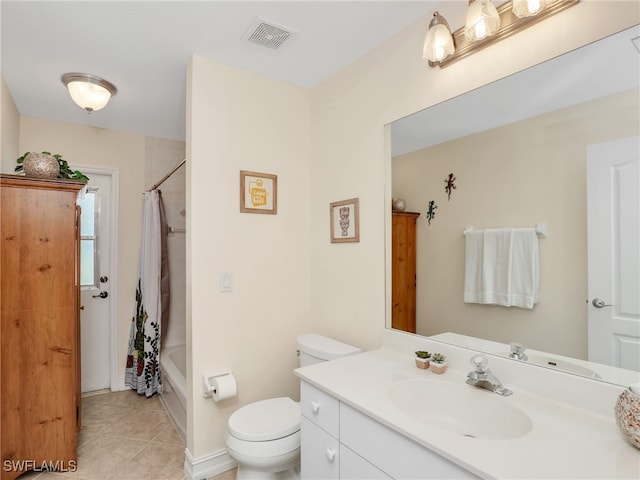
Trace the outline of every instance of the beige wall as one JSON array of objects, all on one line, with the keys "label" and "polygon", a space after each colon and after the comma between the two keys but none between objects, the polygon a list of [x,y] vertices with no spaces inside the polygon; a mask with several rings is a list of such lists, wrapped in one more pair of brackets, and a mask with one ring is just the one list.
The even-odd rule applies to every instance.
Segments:
[{"label": "beige wall", "polygon": [[5,83],[4,78],[0,74],[0,172],[13,174],[16,163],[16,159],[20,156],[18,147],[19,137],[19,114],[12,97]]},{"label": "beige wall", "polygon": [[[427,67],[420,55],[428,20],[426,16],[413,24],[313,90],[312,95],[311,194],[311,310],[313,330],[368,348],[378,347],[385,320],[385,282],[389,280],[385,273],[385,217],[390,215],[390,186],[386,181],[390,172],[388,153],[384,144],[384,125],[401,117],[555,56],[640,22],[640,5],[636,2],[607,2],[583,1],[576,6],[548,20],[442,70]],[[330,201],[360,197],[361,240],[359,244],[329,244],[328,211]],[[466,2],[446,2],[439,11],[449,19],[462,18]],[[452,29],[460,26],[452,22]]]},{"label": "beige wall", "polygon": [[135,295],[142,215],[142,193],[147,186],[144,182],[145,154],[145,136],[92,127],[21,116],[20,125],[20,152],[31,151],[46,151],[62,154],[72,167],[87,166],[114,168],[119,169],[118,250],[119,283],[118,288],[118,347],[118,373],[124,375],[130,324],[135,303]]},{"label": "beige wall", "polygon": [[[239,407],[256,400],[279,396],[298,397],[298,383],[293,373],[297,363],[295,337],[310,328],[309,231],[309,198],[310,114],[309,93],[305,90],[251,73],[214,63],[195,55],[191,62],[188,77],[187,158],[187,325],[189,398],[188,409],[188,450],[197,462],[202,456],[225,450],[224,435],[229,415]],[[239,213],[239,195],[240,169],[275,174],[278,178],[278,215]],[[239,391],[235,398],[217,403],[202,396],[202,373],[225,367],[233,369]],[[233,273],[233,293],[219,293],[221,272]]]},{"label": "beige wall", "polygon": [[[405,198],[409,210],[422,213],[417,224],[417,332],[428,335],[451,331],[507,343],[518,340],[530,348],[586,359],[587,349],[587,280],[586,149],[588,145],[639,134],[640,117],[638,89],[554,112],[394,158],[392,191],[394,197]],[[530,310],[463,303],[464,267],[464,227],[471,226],[478,228],[530,227],[546,221],[550,232],[549,238],[540,240],[540,303]],[[443,186],[449,173],[455,173],[457,187],[448,202]],[[435,200],[438,207],[430,226],[426,218],[428,200]]]}]

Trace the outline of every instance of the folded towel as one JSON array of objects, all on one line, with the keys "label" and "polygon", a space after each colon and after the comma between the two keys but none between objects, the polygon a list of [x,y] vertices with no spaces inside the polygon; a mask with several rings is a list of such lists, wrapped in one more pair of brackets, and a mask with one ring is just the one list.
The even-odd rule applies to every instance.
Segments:
[{"label": "folded towel", "polygon": [[509,305],[517,307],[531,309],[539,300],[539,263],[538,240],[536,232],[534,228],[521,228],[512,230],[511,245],[511,265],[510,272]]},{"label": "folded towel", "polygon": [[511,255],[511,237],[512,233],[511,229],[485,229],[483,237],[483,253],[482,274],[481,303],[490,304],[496,304],[506,306],[510,306],[510,299],[509,295],[510,291]]},{"label": "folded towel", "polygon": [[524,229],[488,229],[484,231],[465,231],[465,271],[464,302],[469,303],[493,304],[531,309],[538,300],[538,242],[535,228]]},{"label": "folded towel", "polygon": [[483,231],[467,231],[465,234],[465,270],[464,293],[464,303],[483,303],[481,299],[483,246]]}]

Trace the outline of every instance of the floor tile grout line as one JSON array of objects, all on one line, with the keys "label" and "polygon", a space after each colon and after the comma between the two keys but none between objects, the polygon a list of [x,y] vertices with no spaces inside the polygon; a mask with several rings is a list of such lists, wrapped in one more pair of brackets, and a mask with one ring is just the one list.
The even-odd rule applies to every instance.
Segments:
[{"label": "floor tile grout line", "polygon": [[[127,421],[123,412],[130,411],[133,418],[148,415],[154,417],[161,414],[163,423],[167,420],[166,424],[148,440],[136,438],[136,434],[148,431],[143,423],[138,432],[126,432],[122,434],[115,432],[106,432],[102,429],[95,426],[96,430],[87,434],[83,439],[82,448],[90,449],[91,445],[106,438],[122,441],[134,441],[139,447],[133,456],[113,471],[106,473],[98,478],[91,474],[91,465],[85,466],[90,477],[66,477],[75,480],[116,480],[119,473],[126,472],[127,466],[134,466],[136,459],[146,451],[150,452],[158,448],[173,449],[180,455],[184,455],[185,445],[181,441],[178,433],[165,407],[157,396],[151,399],[140,399],[134,396],[126,397],[131,393],[113,392],[94,396],[83,408],[83,413],[99,420],[104,416],[99,409],[108,407],[108,411],[118,417],[119,422]],[[178,477],[183,480],[188,477],[183,473],[179,473]],[[31,480],[45,480],[45,478],[39,475]],[[171,434],[176,434],[176,441],[171,441]],[[83,458],[78,458],[79,464]],[[49,479],[54,477],[45,477]]]}]

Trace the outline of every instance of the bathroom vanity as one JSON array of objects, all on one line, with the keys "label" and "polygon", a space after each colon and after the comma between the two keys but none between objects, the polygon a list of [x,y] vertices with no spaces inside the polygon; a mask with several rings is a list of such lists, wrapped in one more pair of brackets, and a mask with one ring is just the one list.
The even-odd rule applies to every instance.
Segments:
[{"label": "bathroom vanity", "polygon": [[[474,351],[389,331],[385,336],[397,336],[380,349],[296,370],[301,380],[302,479],[357,478],[379,479],[394,478],[640,478],[640,452],[627,443],[615,424],[613,409],[618,395],[625,388],[490,356],[489,367],[514,394],[507,397],[465,383]],[[443,375],[415,368],[412,353],[416,349],[443,352],[449,360],[449,370]]]},{"label": "bathroom vanity", "polygon": [[452,462],[354,408],[308,383],[301,382],[301,403],[302,413],[301,424],[302,440],[301,444],[302,478],[309,479],[321,479],[356,478],[372,480],[398,478],[477,478],[476,476]]}]

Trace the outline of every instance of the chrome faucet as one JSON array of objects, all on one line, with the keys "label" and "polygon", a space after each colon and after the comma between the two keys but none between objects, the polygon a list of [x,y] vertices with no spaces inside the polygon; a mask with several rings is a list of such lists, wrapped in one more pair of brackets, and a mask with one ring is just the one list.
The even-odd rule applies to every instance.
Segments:
[{"label": "chrome faucet", "polygon": [[517,359],[523,361],[527,361],[528,357],[525,352],[525,347],[519,343],[514,342],[510,344],[510,352],[509,357]]},{"label": "chrome faucet", "polygon": [[471,359],[471,364],[474,365],[475,369],[467,375],[466,383],[475,386],[487,389],[504,396],[508,396],[512,394],[512,391],[504,387],[498,379],[491,372],[487,367],[488,361],[487,357],[482,354],[476,354]]}]

